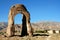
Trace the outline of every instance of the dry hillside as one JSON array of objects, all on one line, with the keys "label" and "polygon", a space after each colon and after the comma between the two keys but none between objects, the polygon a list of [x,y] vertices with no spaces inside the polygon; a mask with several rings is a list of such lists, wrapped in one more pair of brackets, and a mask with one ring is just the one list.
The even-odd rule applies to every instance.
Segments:
[{"label": "dry hillside", "polygon": [[[5,22],[0,22],[0,40],[60,40],[60,34],[50,34],[46,33],[48,34],[44,33],[33,33],[34,36],[33,37],[27,36],[22,37],[18,36],[21,35],[21,29],[22,25],[18,24],[15,24],[15,26],[16,30],[15,28],[16,32],[15,34],[17,35],[13,37],[4,37],[4,36],[6,33],[7,23]],[[33,27],[34,31],[39,30],[59,30],[60,28],[60,22],[34,22],[36,23],[31,23],[32,27]]]}]

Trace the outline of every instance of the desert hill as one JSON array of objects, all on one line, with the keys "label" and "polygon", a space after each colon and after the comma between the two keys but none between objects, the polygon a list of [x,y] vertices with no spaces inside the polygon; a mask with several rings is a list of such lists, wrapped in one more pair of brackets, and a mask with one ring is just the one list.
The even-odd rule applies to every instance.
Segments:
[{"label": "desert hill", "polygon": [[[60,22],[52,22],[42,21],[44,22],[39,22],[31,23],[32,26],[34,30],[41,30],[39,29],[44,30],[51,30],[49,29],[54,30],[60,30]],[[0,31],[6,31],[6,28],[8,24],[7,22],[0,22]],[[15,24],[16,30],[21,29],[22,25],[20,24]]]},{"label": "desert hill", "polygon": [[6,22],[0,22],[0,30],[1,30],[7,27],[8,23]]},{"label": "desert hill", "polygon": [[[1,35],[0,36],[0,40],[60,40],[60,34],[54,34],[47,36],[47,34],[43,34],[39,33],[35,34],[34,32],[35,36],[31,37],[27,36],[22,37],[18,36],[10,37],[4,37],[4,33],[5,35],[6,33],[7,24],[9,23],[5,22],[0,22],[0,34],[3,34]],[[33,27],[34,31],[37,30],[51,30],[49,29],[54,30],[59,30],[60,28],[60,22],[34,22],[36,23],[31,23],[32,27]],[[20,35],[20,31],[18,30],[20,30],[22,25],[20,24],[15,24],[16,31],[16,35]]]}]

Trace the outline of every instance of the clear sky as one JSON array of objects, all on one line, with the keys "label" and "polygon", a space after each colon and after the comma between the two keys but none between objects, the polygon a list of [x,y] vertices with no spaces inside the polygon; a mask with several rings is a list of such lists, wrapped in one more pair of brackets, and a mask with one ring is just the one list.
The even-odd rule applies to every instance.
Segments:
[{"label": "clear sky", "polygon": [[[53,21],[60,22],[60,0],[0,0],[0,22],[8,22],[8,17],[9,11],[11,6],[17,4],[24,4],[29,12],[31,16],[31,22],[44,21]],[[15,23],[18,23],[18,24],[22,22],[21,19],[22,21],[22,15],[21,14],[17,14],[15,17]],[[20,21],[21,22],[19,22],[19,21]]]}]

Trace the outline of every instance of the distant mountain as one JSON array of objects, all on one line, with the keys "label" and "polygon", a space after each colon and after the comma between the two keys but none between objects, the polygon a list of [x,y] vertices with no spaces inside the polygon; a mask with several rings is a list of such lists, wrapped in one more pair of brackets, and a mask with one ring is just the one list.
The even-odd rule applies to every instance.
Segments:
[{"label": "distant mountain", "polygon": [[46,21],[42,22],[36,22],[31,24],[33,28],[34,27],[36,29],[41,30],[39,29],[48,30],[60,30],[60,22],[49,22]]},{"label": "distant mountain", "polygon": [[1,29],[6,28],[8,23],[6,22],[0,22],[0,30],[3,30]]},{"label": "distant mountain", "polygon": [[[45,30],[60,30],[60,22],[47,22],[43,21],[45,22],[39,22],[31,23],[32,26],[34,30],[42,30],[40,29]],[[5,30],[8,24],[7,22],[0,22],[0,30],[3,30],[1,29]],[[21,28],[21,24],[19,25],[20,24],[17,25],[16,23],[15,25],[17,29]],[[20,27],[19,28],[19,26],[20,26]]]}]

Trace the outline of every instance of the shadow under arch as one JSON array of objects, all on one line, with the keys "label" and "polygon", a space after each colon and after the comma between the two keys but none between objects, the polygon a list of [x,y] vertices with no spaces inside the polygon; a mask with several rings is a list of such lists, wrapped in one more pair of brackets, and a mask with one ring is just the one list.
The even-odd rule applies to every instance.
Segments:
[{"label": "shadow under arch", "polygon": [[24,36],[28,34],[27,31],[26,19],[25,15],[23,15],[22,24],[22,29],[21,36]]}]

